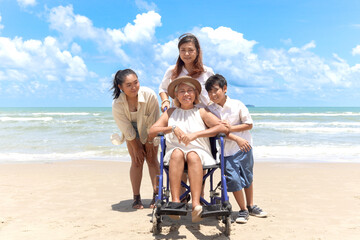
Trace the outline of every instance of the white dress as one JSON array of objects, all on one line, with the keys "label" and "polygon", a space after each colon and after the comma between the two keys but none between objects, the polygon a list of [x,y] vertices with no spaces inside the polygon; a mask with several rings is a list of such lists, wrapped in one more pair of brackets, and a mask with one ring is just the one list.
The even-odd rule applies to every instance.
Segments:
[{"label": "white dress", "polygon": [[[211,154],[209,138],[208,137],[202,138],[198,138],[190,142],[186,147],[184,143],[180,143],[174,133],[166,134],[166,153],[164,159],[164,164],[168,166],[172,152],[176,149],[179,149],[184,152],[185,156],[192,151],[196,152],[199,156],[201,160],[203,166],[207,166],[217,164],[217,161],[213,158]],[[189,110],[184,110],[180,108],[176,108],[171,115],[168,121],[168,126],[172,126],[174,125],[178,127],[185,133],[191,133],[203,130],[207,128],[201,117],[200,113],[199,108],[195,107]]]}]

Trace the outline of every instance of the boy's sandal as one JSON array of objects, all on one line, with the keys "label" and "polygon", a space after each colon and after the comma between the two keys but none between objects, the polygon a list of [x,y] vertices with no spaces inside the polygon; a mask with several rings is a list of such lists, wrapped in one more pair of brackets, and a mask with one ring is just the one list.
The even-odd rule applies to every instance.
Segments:
[{"label": "boy's sandal", "polygon": [[143,209],[144,207],[141,201],[141,199],[140,195],[134,195],[134,200],[132,206],[133,209]]}]

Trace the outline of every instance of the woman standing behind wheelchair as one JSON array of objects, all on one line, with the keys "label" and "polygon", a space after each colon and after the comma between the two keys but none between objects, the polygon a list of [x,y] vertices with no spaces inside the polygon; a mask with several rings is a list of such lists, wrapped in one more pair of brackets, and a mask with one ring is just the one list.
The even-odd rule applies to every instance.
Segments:
[{"label": "woman standing behind wheelchair", "polygon": [[126,141],[128,151],[131,157],[130,178],[134,197],[134,201],[132,205],[133,209],[143,209],[144,207],[141,201],[140,190],[144,160],[146,160],[153,188],[153,198],[149,208],[154,208],[155,198],[157,191],[156,176],[159,175],[159,164],[157,158],[157,153],[158,147],[153,145],[152,141],[148,140],[148,129],[159,119],[159,108],[157,98],[154,91],[146,87],[141,87],[136,73],[129,68],[124,70],[119,70],[115,75],[112,88],[114,100],[113,99],[112,110],[113,116],[118,127],[122,133],[122,141]]},{"label": "woman standing behind wheelchair", "polygon": [[205,83],[208,78],[214,74],[213,70],[207,66],[203,65],[202,58],[202,51],[198,39],[193,34],[187,33],[180,36],[178,44],[179,55],[176,64],[169,67],[167,70],[159,87],[159,94],[161,98],[161,109],[164,113],[165,108],[169,109],[170,105],[169,95],[167,90],[170,83],[175,79],[182,76],[190,76],[195,79],[200,83],[202,90],[199,97],[200,102],[196,107],[206,107],[210,101],[206,90],[205,89]]},{"label": "woman standing behind wheelchair", "polygon": [[[168,87],[167,92],[172,97],[177,108],[171,108],[162,114],[158,121],[150,128],[149,135],[149,139],[153,139],[160,132],[167,134],[166,139],[166,153],[164,157],[164,164],[169,164],[169,173],[171,194],[173,202],[180,202],[181,178],[184,171],[184,166],[187,162],[192,199],[192,221],[196,222],[201,220],[202,207],[200,203],[200,196],[202,191],[203,165],[213,165],[215,161],[211,154],[210,145],[208,137],[214,136],[222,132],[228,133],[228,129],[218,120],[216,116],[202,108],[195,107],[199,102],[199,96],[201,92],[201,84],[195,79],[187,76],[183,76],[172,81]],[[171,218],[178,219],[181,217],[172,215]]]}]

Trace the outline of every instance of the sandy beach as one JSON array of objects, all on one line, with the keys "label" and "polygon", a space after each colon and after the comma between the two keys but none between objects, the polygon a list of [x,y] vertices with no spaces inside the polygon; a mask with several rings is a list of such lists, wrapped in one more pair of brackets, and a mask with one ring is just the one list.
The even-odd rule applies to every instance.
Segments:
[{"label": "sandy beach", "polygon": [[[208,218],[199,223],[192,224],[190,214],[178,221],[174,221],[165,216],[161,234],[155,236],[150,232],[151,226],[150,221],[152,210],[147,208],[152,196],[147,168],[144,172],[141,192],[145,209],[136,211],[131,208],[132,194],[128,173],[130,164],[126,162],[82,161],[69,161],[67,162],[0,164],[0,240],[45,239],[151,239],[348,239],[360,239],[360,164],[340,163],[275,163],[257,162],[255,166],[255,203],[268,212],[269,216],[264,219],[250,217],[247,224],[231,224],[232,230],[229,238],[222,233],[223,224],[212,218]],[[235,212],[239,210],[231,194],[229,195]]]}]

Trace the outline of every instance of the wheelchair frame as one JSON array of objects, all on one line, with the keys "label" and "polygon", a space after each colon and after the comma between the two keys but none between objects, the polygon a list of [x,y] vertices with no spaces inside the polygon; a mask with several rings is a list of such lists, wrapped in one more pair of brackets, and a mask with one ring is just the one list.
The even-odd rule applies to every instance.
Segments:
[{"label": "wheelchair frame", "polygon": [[[215,144],[216,139],[219,142],[221,154],[220,155],[220,164],[204,167],[207,172],[203,177],[203,185],[207,178],[210,177],[210,202],[206,201],[203,197],[200,197],[200,201],[203,206],[202,218],[215,216],[225,224],[224,233],[226,236],[230,236],[231,226],[231,217],[232,209],[227,192],[226,181],[224,171],[225,171],[224,152],[224,142],[225,134],[220,134],[211,141],[212,154],[216,159],[216,148]],[[186,203],[174,203],[169,201],[170,195],[169,173],[168,168],[164,166],[163,159],[165,155],[165,137],[163,133],[159,133],[161,149],[160,160],[160,173],[159,178],[158,193],[152,215],[152,232],[158,235],[161,231],[161,224],[163,221],[163,215],[187,215],[188,211]],[[221,180],[214,189],[214,185],[213,174],[219,167],[221,171]],[[190,192],[190,186],[189,186],[181,180],[181,184],[186,190],[180,197],[181,200],[186,197]],[[166,174],[166,187],[164,187],[164,171]],[[221,192],[221,197],[217,190],[220,186]]]}]

